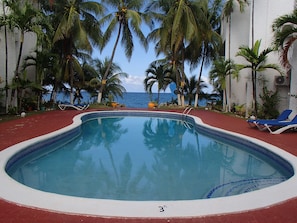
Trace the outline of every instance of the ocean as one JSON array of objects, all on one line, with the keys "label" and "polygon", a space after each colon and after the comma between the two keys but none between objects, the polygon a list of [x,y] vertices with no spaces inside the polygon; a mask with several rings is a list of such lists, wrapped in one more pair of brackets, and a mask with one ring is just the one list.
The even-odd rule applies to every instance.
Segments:
[{"label": "ocean", "polygon": [[[153,93],[151,96],[147,93],[141,92],[126,92],[123,94],[123,98],[118,97],[113,100],[117,102],[124,105],[128,108],[147,108],[148,106],[148,102],[152,100],[155,101],[157,100],[157,93]],[[164,103],[171,102],[177,98],[175,94],[171,93],[160,93],[160,99],[159,104]],[[81,92],[83,97],[81,100],[81,103],[93,103],[97,101],[97,98],[91,98],[91,97],[88,92],[83,91]],[[66,95],[60,92],[57,96],[57,102],[68,102],[69,104],[70,100],[69,95]],[[44,93],[43,98],[44,101],[48,101],[50,98],[50,94],[45,94]],[[201,100],[203,101],[199,101],[199,106],[205,106],[206,102],[205,100]]]}]

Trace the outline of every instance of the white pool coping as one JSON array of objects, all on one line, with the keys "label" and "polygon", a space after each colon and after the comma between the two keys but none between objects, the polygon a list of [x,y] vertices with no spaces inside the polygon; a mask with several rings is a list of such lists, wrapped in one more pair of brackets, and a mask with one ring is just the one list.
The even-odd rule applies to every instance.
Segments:
[{"label": "white pool coping", "polygon": [[[8,161],[13,155],[27,146],[37,141],[53,137],[81,125],[81,117],[85,115],[99,112],[87,112],[75,116],[72,124],[54,132],[22,142],[12,146],[0,152],[0,198],[21,205],[58,212],[81,215],[86,215],[106,217],[128,217],[153,218],[196,217],[212,215],[218,215],[245,211],[268,207],[281,202],[297,197],[297,179],[296,174],[286,181],[279,184],[255,191],[234,196],[206,199],[179,201],[126,201],[99,199],[95,199],[67,196],[40,191],[21,184],[9,177],[5,170],[5,167]],[[243,135],[216,128],[203,123],[201,119],[195,116],[189,115],[188,116],[194,118],[196,123],[212,129],[230,134],[251,141],[264,147],[287,160],[292,166],[295,174],[297,170],[297,158],[291,154],[277,147],[262,141]],[[151,111],[144,111],[120,110],[119,113],[128,112],[140,112],[147,113]],[[172,114],[172,112],[159,112],[157,113],[168,114]]]}]

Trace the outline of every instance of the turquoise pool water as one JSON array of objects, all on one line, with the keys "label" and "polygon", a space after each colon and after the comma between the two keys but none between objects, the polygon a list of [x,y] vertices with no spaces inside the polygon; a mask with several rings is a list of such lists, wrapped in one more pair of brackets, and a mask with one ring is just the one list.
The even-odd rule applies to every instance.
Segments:
[{"label": "turquoise pool water", "polygon": [[205,199],[235,195],[257,190],[280,183],[290,178],[293,174],[292,167],[280,157],[259,146],[248,141],[240,140],[197,125],[191,118],[178,115],[168,115],[164,116],[155,114],[145,115],[131,112],[124,115],[117,113],[97,113],[84,116],[82,125],[70,131],[50,139],[32,145],[18,153],[10,159],[6,167],[7,173],[18,182],[39,190],[53,193],[80,197],[104,199],[137,201],[188,200]]}]

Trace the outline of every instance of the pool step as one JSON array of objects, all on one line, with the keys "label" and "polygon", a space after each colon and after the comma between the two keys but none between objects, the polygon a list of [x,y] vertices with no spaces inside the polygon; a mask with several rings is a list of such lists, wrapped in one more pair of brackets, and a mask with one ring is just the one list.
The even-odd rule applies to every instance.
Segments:
[{"label": "pool step", "polygon": [[230,196],[249,192],[278,184],[286,180],[286,178],[282,177],[279,177],[275,178],[254,178],[241,180],[227,183],[219,185],[213,188],[206,196],[206,198],[212,198],[217,197]]}]

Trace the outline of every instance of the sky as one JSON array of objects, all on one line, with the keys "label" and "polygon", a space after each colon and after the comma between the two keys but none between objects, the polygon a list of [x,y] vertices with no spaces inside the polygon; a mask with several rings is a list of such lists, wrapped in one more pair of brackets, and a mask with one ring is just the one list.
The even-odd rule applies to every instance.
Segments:
[{"label": "sky", "polygon": [[[113,62],[120,66],[122,71],[128,74],[128,78],[122,78],[122,83],[125,88],[127,92],[145,92],[143,82],[146,76],[145,70],[149,68],[150,63],[158,59],[162,59],[156,57],[154,49],[154,44],[150,44],[148,50],[146,51],[143,46],[140,45],[136,37],[134,40],[134,48],[132,56],[130,61],[126,58],[124,50],[120,43],[118,44]],[[106,57],[110,58],[114,44],[115,40],[113,38],[100,54],[99,50],[93,51],[93,58],[102,60]],[[185,72],[188,78],[194,75],[198,77],[200,67],[199,67],[192,71],[190,71],[189,66],[185,65]],[[206,82],[209,86],[208,73],[209,68],[204,70],[202,80]],[[210,85],[208,88],[203,90],[210,94],[213,91]],[[153,92],[157,93],[157,85],[154,85]],[[167,92],[171,92],[168,86]]]},{"label": "sky", "polygon": [[[130,61],[126,58],[125,54],[124,49],[121,44],[120,40],[116,50],[115,56],[113,62],[120,66],[122,71],[128,74],[128,78],[122,78],[122,83],[125,88],[127,92],[145,92],[143,82],[146,76],[145,70],[149,68],[150,63],[158,59],[164,59],[162,58],[157,58],[154,49],[154,43],[150,43],[147,52],[145,49],[139,42],[139,39],[135,36],[133,36],[134,49]],[[102,60],[106,57],[110,58],[115,41],[116,31],[113,37],[112,36],[108,44],[101,53],[95,49],[93,53],[93,59],[98,59]],[[209,83],[208,76],[209,67],[203,70],[202,80],[209,86],[208,89],[204,89],[205,92],[210,93],[212,92],[212,88]],[[198,78],[200,68],[199,66],[194,70],[190,71],[189,66],[185,65],[185,72],[187,77],[189,78],[194,75]],[[148,27],[143,25],[142,30],[146,36],[150,31]],[[153,88],[153,92],[157,92],[157,83]],[[167,92],[171,92],[168,86]]]}]

